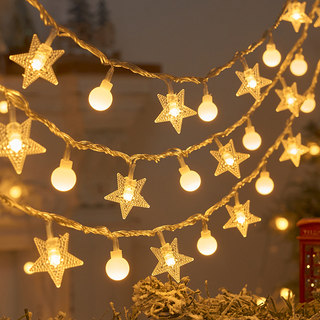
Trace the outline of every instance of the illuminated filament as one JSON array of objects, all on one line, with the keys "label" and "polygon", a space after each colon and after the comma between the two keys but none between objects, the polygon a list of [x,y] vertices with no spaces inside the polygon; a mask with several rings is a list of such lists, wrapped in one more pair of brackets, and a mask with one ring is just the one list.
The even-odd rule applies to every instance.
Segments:
[{"label": "illuminated filament", "polygon": [[8,146],[8,147],[17,154],[22,148],[23,144],[21,136],[21,129],[20,124],[16,122],[12,122],[7,125]]},{"label": "illuminated filament", "polygon": [[125,183],[123,194],[123,199],[129,202],[133,200],[134,196],[134,192],[136,187],[136,181],[127,177],[126,176]]},{"label": "illuminated filament", "polygon": [[167,98],[169,109],[169,114],[173,117],[177,117],[180,113],[181,110],[180,110],[178,102],[177,95],[175,94],[169,94],[168,93]]},{"label": "illuminated filament", "polygon": [[44,43],[42,43],[37,50],[32,60],[31,61],[31,65],[34,70],[39,71],[46,63],[48,59],[51,55],[53,51],[53,49],[48,45]]},{"label": "illuminated filament", "polygon": [[53,266],[53,267],[57,267],[61,262],[61,256],[59,248],[59,238],[57,237],[53,237],[55,238],[49,238],[46,242],[48,257],[49,264]]},{"label": "illuminated filament", "polygon": [[234,159],[234,158],[230,153],[226,152],[223,155],[223,159],[227,165],[231,166],[233,165],[235,160]]}]

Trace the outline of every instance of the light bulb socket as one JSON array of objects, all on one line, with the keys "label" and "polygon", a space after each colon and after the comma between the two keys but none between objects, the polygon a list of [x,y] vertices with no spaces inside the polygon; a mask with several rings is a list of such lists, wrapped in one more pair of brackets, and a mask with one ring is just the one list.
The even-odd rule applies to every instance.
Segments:
[{"label": "light bulb socket", "polygon": [[191,171],[189,167],[187,166],[189,165],[185,165],[183,166],[180,168],[179,169],[179,173],[180,171],[181,176]]},{"label": "light bulb socket", "polygon": [[59,249],[60,244],[59,239],[58,237],[49,237],[46,241],[46,246],[47,250],[54,249],[54,248]]},{"label": "light bulb socket", "polygon": [[270,178],[270,173],[267,171],[262,171],[260,174],[260,178]]},{"label": "light bulb socket", "polygon": [[60,167],[70,169],[72,169],[73,162],[71,160],[67,160],[62,158],[60,161]]},{"label": "light bulb socket", "polygon": [[113,84],[109,81],[105,79],[101,81],[100,87],[101,87],[107,90],[107,91],[111,91],[111,90],[113,86]]},{"label": "light bulb socket", "polygon": [[245,129],[245,134],[251,133],[256,131],[255,130],[254,126],[250,125],[248,125]]},{"label": "light bulb socket", "polygon": [[116,258],[120,258],[124,257],[122,255],[122,251],[123,250],[120,249],[116,250],[110,251],[110,255],[111,259]]},{"label": "light bulb socket", "polygon": [[209,230],[202,230],[201,233],[201,238],[210,238],[211,236],[211,231]]},{"label": "light bulb socket", "polygon": [[7,135],[10,136],[11,136],[11,135],[16,133],[21,134],[21,125],[17,122],[10,122],[6,127]]},{"label": "light bulb socket", "polygon": [[206,103],[207,102],[212,103],[213,102],[212,95],[208,94],[204,95],[203,95],[202,99],[202,103]]},{"label": "light bulb socket", "polygon": [[271,51],[276,50],[276,47],[274,43],[270,43],[270,42],[266,45],[266,49],[267,51]]},{"label": "light bulb socket", "polygon": [[172,93],[168,93],[167,96],[167,102],[169,106],[171,103],[177,103],[177,95]]},{"label": "light bulb socket", "polygon": [[301,53],[296,53],[295,56],[294,60],[304,60],[304,55]]}]

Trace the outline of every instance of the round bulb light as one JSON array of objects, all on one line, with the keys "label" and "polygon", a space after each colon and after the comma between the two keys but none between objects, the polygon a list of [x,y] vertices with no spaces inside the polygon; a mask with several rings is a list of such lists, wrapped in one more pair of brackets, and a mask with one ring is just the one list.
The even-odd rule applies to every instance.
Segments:
[{"label": "round bulb light", "polygon": [[122,256],[122,251],[120,250],[113,250],[115,251],[111,251],[111,259],[107,261],[106,268],[106,272],[108,276],[109,277],[113,280],[118,281],[122,280],[128,276],[130,268],[128,262]]},{"label": "round bulb light", "polygon": [[197,244],[197,248],[200,253],[207,256],[212,255],[217,249],[217,243],[216,239],[212,236],[210,230],[206,230],[201,232],[201,236],[198,241]]},{"label": "round bulb light", "polygon": [[251,150],[255,150],[259,148],[261,144],[262,140],[260,135],[256,132],[253,126],[249,126],[245,128],[245,134],[243,137],[242,142],[246,149]]},{"label": "round bulb light", "polygon": [[280,292],[280,296],[287,300],[291,297],[292,297],[292,291],[290,289],[286,288],[281,288]]},{"label": "round bulb light", "polygon": [[263,195],[267,195],[271,193],[273,191],[274,187],[274,183],[272,179],[270,177],[269,172],[264,171],[266,172],[261,172],[260,176],[257,180],[255,184],[256,189],[259,193]]},{"label": "round bulb light", "polygon": [[270,67],[274,67],[278,65],[280,63],[281,59],[281,55],[279,51],[276,48],[275,44],[267,44],[266,49],[266,50],[263,55],[262,59],[266,66]]},{"label": "round bulb light", "polygon": [[319,155],[320,153],[320,146],[316,143],[312,142],[314,143],[311,143],[307,146],[309,146],[309,153],[313,156]]},{"label": "round bulb light", "polygon": [[314,96],[314,94],[310,95],[309,94],[303,103],[300,108],[301,111],[305,113],[309,113],[313,111],[314,110],[316,106],[316,102]]},{"label": "round bulb light", "polygon": [[29,275],[33,273],[29,270],[33,267],[34,263],[29,261],[30,262],[26,262],[23,267],[24,272]]},{"label": "round bulb light", "polygon": [[7,101],[3,100],[4,101],[0,101],[0,113],[4,113],[2,114],[8,113],[8,106]]},{"label": "round bulb light", "polygon": [[208,94],[206,95],[204,95],[202,99],[202,103],[199,106],[198,110],[198,114],[201,119],[202,120],[207,122],[211,121],[215,119],[218,113],[218,111],[217,106],[213,103],[212,96]]},{"label": "round bulb light", "polygon": [[308,67],[307,63],[304,59],[304,56],[301,54],[296,54],[295,57],[295,59],[291,62],[290,67],[291,73],[297,76],[301,76],[305,74],[307,71]]},{"label": "round bulb light", "polygon": [[107,80],[103,80],[100,86],[95,88],[90,92],[89,97],[89,103],[93,109],[97,110],[98,111],[104,111],[108,109],[111,105],[113,100],[113,97],[110,91],[113,85],[108,81]]},{"label": "round bulb light", "polygon": [[60,166],[53,171],[51,177],[51,182],[55,189],[56,189],[63,192],[71,190],[74,186],[76,182],[76,175],[74,171],[72,169],[72,161],[63,159],[61,159],[60,164]]},{"label": "round bulb light", "polygon": [[276,229],[280,231],[284,231],[288,229],[289,225],[289,220],[284,217],[276,217],[274,221]]},{"label": "round bulb light", "polygon": [[9,143],[9,148],[16,153],[18,153],[22,148],[23,142],[22,144],[21,135],[18,133],[13,133],[10,138]]},{"label": "round bulb light", "polygon": [[9,190],[9,193],[10,197],[15,198],[13,199],[17,199],[20,198],[22,194],[22,190],[21,186],[17,185],[12,186]]},{"label": "round bulb light", "polygon": [[190,192],[194,191],[198,189],[201,183],[201,179],[200,175],[196,172],[192,170],[191,171],[187,165],[179,169],[180,173],[181,173],[180,182],[181,187],[186,191]]}]

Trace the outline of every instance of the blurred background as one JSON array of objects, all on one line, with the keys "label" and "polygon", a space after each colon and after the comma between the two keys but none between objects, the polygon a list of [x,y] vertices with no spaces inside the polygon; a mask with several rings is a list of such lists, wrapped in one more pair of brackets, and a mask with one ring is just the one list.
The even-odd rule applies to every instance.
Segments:
[{"label": "blurred background", "polygon": [[[181,134],[177,134],[170,123],[155,124],[154,120],[162,110],[156,94],[168,94],[163,82],[138,76],[123,70],[116,70],[112,80],[113,105],[106,112],[96,112],[89,106],[87,97],[90,91],[101,83],[108,70],[100,65],[98,60],[73,44],[69,38],[58,38],[53,43],[53,49],[63,49],[67,52],[53,65],[59,81],[58,87],[40,79],[25,90],[21,86],[23,69],[8,60],[8,54],[27,52],[34,32],[43,43],[51,31],[41,23],[38,12],[23,0],[0,0],[0,27],[1,83],[26,95],[32,109],[43,115],[77,140],[89,140],[128,153],[159,153],[173,147],[186,148],[231,125],[255,102],[251,95],[234,96],[241,84],[234,71],[244,71],[240,62],[208,82],[209,90],[219,110],[217,118],[211,123],[205,123],[196,116],[184,119]],[[235,51],[246,48],[277,20],[284,1],[272,0],[230,0],[226,1],[208,0],[117,1],[113,0],[42,0],[41,2],[59,23],[68,26],[83,39],[95,45],[109,56],[134,63],[150,71],[168,73],[180,76],[188,75],[203,76],[212,68],[222,65],[232,58]],[[72,150],[71,157],[77,177],[77,184],[70,192],[57,192],[50,183],[51,172],[58,166],[66,145],[41,124],[33,122],[30,137],[48,149],[45,154],[28,156],[22,174],[17,176],[7,158],[1,158],[0,191],[40,210],[57,213],[90,226],[104,225],[112,230],[149,229],[161,225],[179,222],[196,213],[202,213],[229,192],[238,179],[228,172],[215,178],[217,162],[208,151],[217,149],[215,143],[191,154],[186,163],[202,177],[202,184],[196,192],[188,193],[180,187],[179,163],[176,158],[168,158],[158,163],[139,161],[135,173],[135,179],[147,179],[141,193],[150,205],[149,209],[134,207],[126,220],[122,220],[119,204],[102,199],[117,188],[116,173],[127,175],[128,167],[123,160],[90,151]],[[194,262],[181,267],[181,276],[190,276],[190,287],[204,291],[204,283],[207,279],[211,294],[215,295],[221,287],[238,293],[245,284],[257,295],[278,297],[281,287],[288,287],[296,292],[298,287],[297,231],[295,223],[302,216],[317,216],[320,205],[316,201],[318,194],[317,157],[305,156],[299,168],[295,168],[291,161],[278,162],[283,150],[282,145],[270,159],[267,168],[275,184],[274,192],[267,196],[257,194],[254,182],[239,191],[240,203],[250,200],[250,211],[263,219],[259,224],[249,226],[247,239],[235,228],[225,230],[221,227],[230,219],[225,207],[212,214],[208,226],[218,243],[218,250],[210,257],[203,256],[195,249],[201,230],[201,223],[175,232],[164,232],[164,238],[170,243],[177,236],[180,253],[194,257]],[[130,264],[130,272],[127,278],[117,283],[106,276],[105,265],[110,257],[113,242],[101,236],[87,235],[53,225],[54,234],[70,233],[69,252],[84,261],[84,266],[66,270],[61,288],[57,289],[47,273],[28,275],[23,271],[24,262],[36,260],[39,256],[32,238],[46,238],[44,221],[24,215],[16,210],[1,207],[0,216],[0,315],[18,318],[26,307],[34,313],[35,319],[54,316],[60,309],[76,319],[100,318],[110,313],[109,302],[113,300],[118,310],[131,304],[132,285],[151,274],[157,262],[149,247],[160,247],[159,239],[140,237],[119,240],[123,254]],[[253,170],[264,153],[283,129],[289,111],[275,112],[280,98],[273,91],[250,119],[262,138],[262,145],[257,151],[247,152],[241,141],[246,127],[240,127],[231,135],[237,151],[250,153],[250,158],[239,166],[243,178]],[[302,48],[309,67],[305,76],[299,78],[286,71],[284,76],[289,86],[296,81],[301,95],[309,85],[319,56],[319,30],[311,27],[308,38]],[[319,142],[318,126],[319,112],[317,108],[310,114],[302,114],[294,123],[293,134],[302,133],[302,143]],[[284,21],[272,36],[283,58],[298,38],[290,23]],[[174,85],[175,93],[185,88],[185,105],[196,111],[202,99],[203,87],[192,84]],[[250,68],[259,63],[261,76],[272,79],[278,69],[268,68],[261,62],[266,43],[245,58]],[[274,218],[279,216],[287,218],[288,228],[283,231],[275,229]],[[27,118],[22,112],[17,112],[19,123]],[[1,123],[8,123],[8,114],[1,114]],[[307,13],[313,2],[307,1]],[[16,186],[21,192],[10,192]],[[164,282],[167,274],[158,277]],[[228,139],[221,139],[222,144],[228,143]]]}]

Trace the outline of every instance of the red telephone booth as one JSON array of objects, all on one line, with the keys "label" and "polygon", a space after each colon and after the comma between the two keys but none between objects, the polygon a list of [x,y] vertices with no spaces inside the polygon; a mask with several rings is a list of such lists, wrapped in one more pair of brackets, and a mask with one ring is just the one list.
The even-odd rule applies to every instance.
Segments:
[{"label": "red telephone booth", "polygon": [[305,218],[298,221],[297,225],[300,229],[300,235],[298,236],[300,249],[300,302],[304,302],[312,300],[313,298],[312,292],[315,290],[320,288],[320,218]]}]

